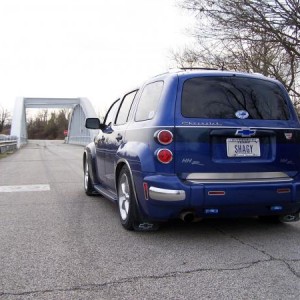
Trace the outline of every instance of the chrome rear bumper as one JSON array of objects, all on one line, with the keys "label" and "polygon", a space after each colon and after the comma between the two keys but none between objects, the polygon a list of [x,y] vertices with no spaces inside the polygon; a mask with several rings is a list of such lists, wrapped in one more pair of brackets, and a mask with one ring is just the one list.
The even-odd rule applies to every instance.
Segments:
[{"label": "chrome rear bumper", "polygon": [[190,173],[186,178],[187,181],[195,183],[253,183],[258,182],[256,183],[263,182],[286,182],[293,181],[293,178],[289,177],[286,173],[280,172],[244,172],[242,173]]}]

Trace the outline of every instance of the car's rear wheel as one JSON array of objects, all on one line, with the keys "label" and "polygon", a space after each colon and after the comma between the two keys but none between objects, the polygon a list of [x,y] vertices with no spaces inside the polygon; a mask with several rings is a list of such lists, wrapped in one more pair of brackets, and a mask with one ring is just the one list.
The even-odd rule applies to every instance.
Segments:
[{"label": "car's rear wheel", "polygon": [[123,166],[118,178],[118,203],[120,219],[121,223],[124,228],[128,230],[147,231],[152,231],[158,229],[158,224],[144,221],[141,216],[138,209],[136,196],[134,191],[133,184],[129,170],[126,166]]},{"label": "car's rear wheel", "polygon": [[132,186],[129,173],[128,168],[124,167],[123,168],[120,173],[118,183],[118,201],[119,213],[122,226],[128,230],[133,230],[133,226],[135,221],[136,221],[134,215],[134,210],[136,209],[134,192]]},{"label": "car's rear wheel", "polygon": [[85,158],[84,171],[84,187],[85,193],[89,196],[90,196],[96,193],[93,187],[90,175],[88,160],[86,159]]}]

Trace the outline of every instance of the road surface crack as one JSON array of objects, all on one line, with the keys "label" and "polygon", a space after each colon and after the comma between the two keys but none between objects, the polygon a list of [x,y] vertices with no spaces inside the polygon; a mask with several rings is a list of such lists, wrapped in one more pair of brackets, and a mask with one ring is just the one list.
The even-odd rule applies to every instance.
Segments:
[{"label": "road surface crack", "polygon": [[0,292],[0,296],[21,296],[38,294],[42,294],[62,292],[85,291],[93,291],[100,290],[109,286],[130,283],[135,282],[139,280],[156,280],[161,279],[174,278],[178,276],[186,275],[203,272],[216,272],[237,271],[244,270],[250,268],[256,264],[258,264],[271,261],[271,259],[267,259],[265,260],[258,260],[253,262],[247,263],[243,266],[238,267],[222,268],[201,268],[190,270],[169,272],[164,274],[158,275],[145,275],[129,277],[113,281],[110,281],[97,284],[88,284],[66,288],[62,288],[39,290],[26,291],[17,293],[18,292]]},{"label": "road surface crack", "polygon": [[295,270],[291,265],[290,263],[295,262],[299,262],[300,260],[300,259],[288,260],[283,259],[281,258],[277,258],[266,251],[255,246],[249,243],[245,242],[237,237],[233,235],[228,233],[221,229],[217,227],[215,227],[216,230],[222,234],[231,238],[243,245],[251,248],[259,252],[268,257],[269,258],[264,261],[269,261],[280,262],[284,264],[289,269],[291,273],[299,279],[300,277],[300,273]]}]

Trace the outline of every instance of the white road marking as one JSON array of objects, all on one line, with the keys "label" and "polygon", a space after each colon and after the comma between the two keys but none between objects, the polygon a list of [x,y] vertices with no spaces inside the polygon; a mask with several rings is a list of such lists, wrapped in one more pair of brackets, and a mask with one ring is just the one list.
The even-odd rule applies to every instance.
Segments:
[{"label": "white road marking", "polygon": [[37,185],[22,185],[4,186],[0,186],[0,193],[4,193],[21,192],[37,192],[46,191],[50,191],[50,185],[48,184],[41,184]]}]

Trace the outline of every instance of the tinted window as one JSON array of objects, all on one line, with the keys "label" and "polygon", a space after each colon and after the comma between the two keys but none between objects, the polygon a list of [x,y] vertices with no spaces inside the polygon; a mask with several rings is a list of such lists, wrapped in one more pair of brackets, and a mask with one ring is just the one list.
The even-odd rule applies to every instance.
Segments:
[{"label": "tinted window", "polygon": [[152,119],[154,117],[157,107],[162,92],[163,86],[163,81],[159,81],[157,82],[146,85],[142,93],[138,106],[135,119],[136,121],[140,121]]},{"label": "tinted window", "polygon": [[186,117],[197,118],[237,119],[236,113],[239,111],[245,111],[249,114],[248,119],[283,120],[287,120],[289,117],[288,108],[284,98],[283,92],[277,84],[263,80],[250,78],[228,77],[204,77],[200,78],[195,78],[188,80],[184,83],[182,98],[182,115]]},{"label": "tinted window", "polygon": [[127,122],[129,114],[130,109],[133,101],[137,92],[138,91],[135,91],[131,93],[126,95],[123,99],[121,106],[119,110],[116,122],[116,126],[117,125],[125,124]]},{"label": "tinted window", "polygon": [[115,101],[111,106],[106,115],[105,119],[104,124],[109,125],[114,123],[116,114],[116,111],[119,105],[120,101],[119,100],[121,99],[119,99]]}]

